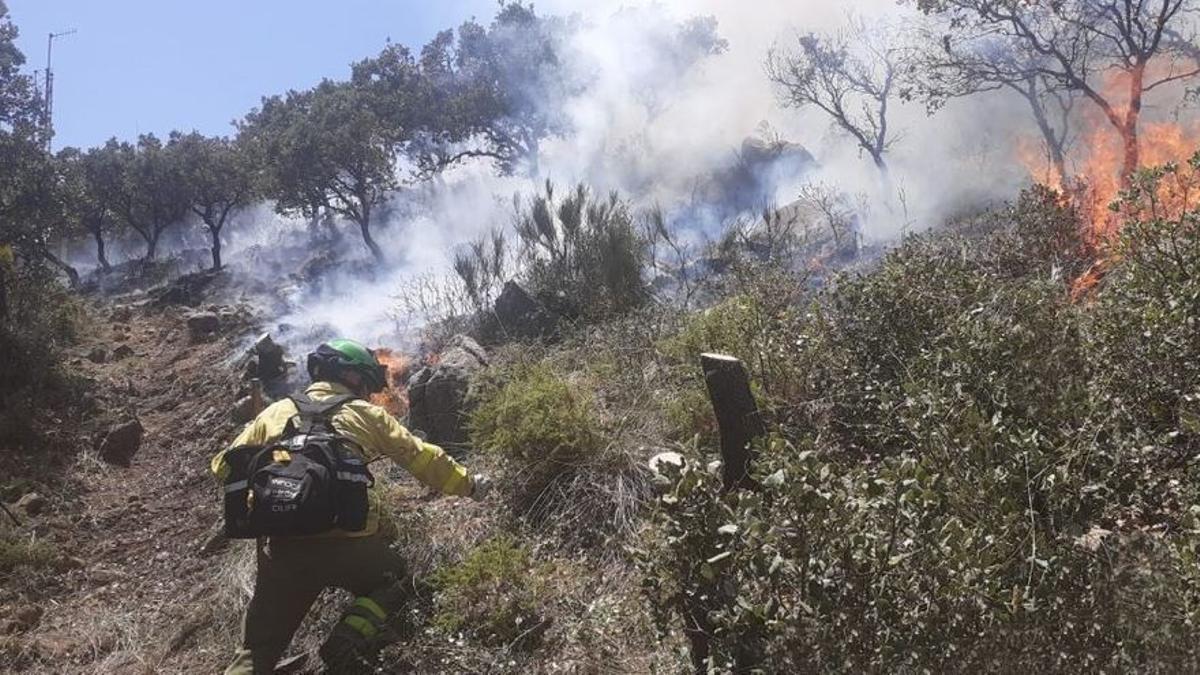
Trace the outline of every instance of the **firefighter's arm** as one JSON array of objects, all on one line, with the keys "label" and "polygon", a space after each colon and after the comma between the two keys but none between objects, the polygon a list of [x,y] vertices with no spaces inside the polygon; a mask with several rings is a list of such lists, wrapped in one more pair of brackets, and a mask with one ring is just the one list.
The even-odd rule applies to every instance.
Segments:
[{"label": "firefighter's arm", "polygon": [[413,435],[391,415],[384,410],[377,408],[369,413],[374,417],[372,447],[402,466],[422,483],[445,494],[470,497],[474,486],[466,468],[449,456],[438,446],[424,442]]},{"label": "firefighter's arm", "polygon": [[[267,422],[267,415],[265,411],[258,416],[243,429],[230,445],[228,449],[250,445],[264,445],[270,440],[269,424]],[[224,457],[229,449],[221,451],[212,458],[210,468],[212,474],[223,481],[229,469]]]}]

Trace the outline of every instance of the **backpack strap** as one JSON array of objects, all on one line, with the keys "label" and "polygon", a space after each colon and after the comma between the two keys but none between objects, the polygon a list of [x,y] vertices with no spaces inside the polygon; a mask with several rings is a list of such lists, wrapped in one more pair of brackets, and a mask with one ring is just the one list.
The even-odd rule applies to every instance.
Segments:
[{"label": "backpack strap", "polygon": [[289,398],[297,408],[300,423],[292,431],[298,434],[311,434],[315,432],[326,432],[333,431],[332,424],[332,417],[340,407],[350,401],[359,398],[351,394],[338,395],[319,401],[315,401],[305,394],[298,394]]}]

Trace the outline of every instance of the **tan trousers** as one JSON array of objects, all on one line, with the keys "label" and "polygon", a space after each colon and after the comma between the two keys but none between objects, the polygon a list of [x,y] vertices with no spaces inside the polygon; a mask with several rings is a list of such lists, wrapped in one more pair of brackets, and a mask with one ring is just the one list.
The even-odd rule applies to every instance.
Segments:
[{"label": "tan trousers", "polygon": [[381,524],[380,530],[371,536],[352,538],[277,538],[258,544],[256,586],[245,616],[242,646],[225,675],[254,675],[271,673],[315,600],[326,587],[344,588],[356,596],[363,596],[406,576],[403,561],[389,546],[395,532],[390,523]]}]

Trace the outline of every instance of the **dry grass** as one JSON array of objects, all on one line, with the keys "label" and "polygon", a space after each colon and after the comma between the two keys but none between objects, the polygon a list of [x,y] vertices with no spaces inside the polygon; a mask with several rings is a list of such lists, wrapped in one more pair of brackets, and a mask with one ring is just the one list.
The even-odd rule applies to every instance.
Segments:
[{"label": "dry grass", "polygon": [[211,560],[211,575],[203,585],[192,589],[178,605],[184,610],[182,616],[174,616],[164,608],[156,612],[146,612],[145,607],[135,604],[124,604],[103,614],[100,621],[74,627],[75,642],[87,646],[78,660],[90,664],[84,672],[98,673],[126,673],[217,672],[226,665],[240,641],[242,613],[253,589],[254,571],[254,542],[237,541]]}]

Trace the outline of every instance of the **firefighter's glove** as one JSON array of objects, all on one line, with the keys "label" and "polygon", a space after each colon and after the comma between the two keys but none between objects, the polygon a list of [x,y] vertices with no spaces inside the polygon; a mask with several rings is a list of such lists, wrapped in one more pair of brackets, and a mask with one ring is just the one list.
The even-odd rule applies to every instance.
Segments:
[{"label": "firefighter's glove", "polygon": [[491,480],[487,477],[481,474],[474,474],[472,477],[472,484],[473,488],[471,493],[470,498],[476,501],[482,501],[491,489]]}]

